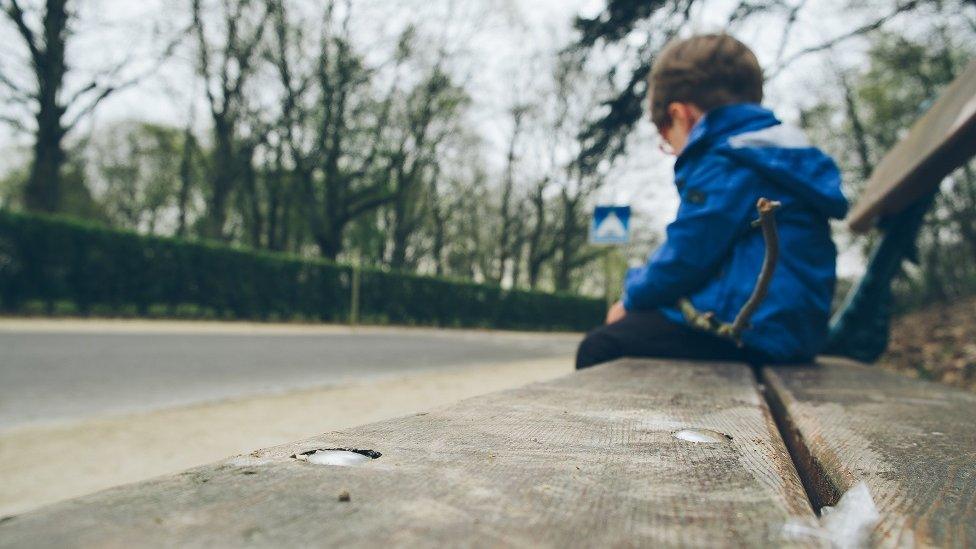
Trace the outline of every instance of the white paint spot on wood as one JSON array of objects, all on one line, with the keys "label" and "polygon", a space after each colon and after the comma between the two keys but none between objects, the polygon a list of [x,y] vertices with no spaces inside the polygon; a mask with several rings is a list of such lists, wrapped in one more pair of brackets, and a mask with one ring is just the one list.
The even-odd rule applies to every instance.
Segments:
[{"label": "white paint spot on wood", "polygon": [[707,429],[691,428],[689,429],[682,429],[673,433],[674,437],[681,440],[698,443],[722,443],[730,441],[731,437],[722,433]]},{"label": "white paint spot on wood", "polygon": [[303,455],[299,458],[310,463],[320,465],[347,466],[356,466],[371,461],[371,458],[360,453],[344,450],[318,450],[307,455]]}]

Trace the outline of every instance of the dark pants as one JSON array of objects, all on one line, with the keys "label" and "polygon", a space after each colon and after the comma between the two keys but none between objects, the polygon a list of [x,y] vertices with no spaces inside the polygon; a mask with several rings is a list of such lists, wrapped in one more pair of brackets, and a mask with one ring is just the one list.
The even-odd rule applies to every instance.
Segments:
[{"label": "dark pants", "polygon": [[628,312],[621,321],[599,327],[588,333],[579,346],[576,361],[576,368],[580,369],[624,357],[648,357],[685,359],[742,361],[754,364],[766,362],[760,354],[739,347],[729,340],[670,321],[658,311]]}]

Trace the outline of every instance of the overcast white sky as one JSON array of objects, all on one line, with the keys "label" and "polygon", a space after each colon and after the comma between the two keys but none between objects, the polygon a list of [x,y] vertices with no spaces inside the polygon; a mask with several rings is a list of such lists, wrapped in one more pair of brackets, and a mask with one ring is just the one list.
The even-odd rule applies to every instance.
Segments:
[{"label": "overcast white sky", "polygon": [[[506,128],[504,111],[511,102],[513,83],[532,70],[544,70],[551,53],[572,38],[571,21],[578,13],[595,14],[604,3],[600,0],[359,0],[353,2],[359,21],[357,28],[362,44],[388,45],[399,27],[412,18],[433,15],[447,20],[440,32],[457,37],[461,70],[470,76],[469,90],[475,102],[473,119],[489,142],[488,158],[499,161]],[[77,54],[71,61],[78,77],[94,67],[105,67],[120,59],[133,59],[132,72],[151,68],[151,52],[159,50],[162,41],[188,20],[188,0],[141,0],[77,0],[83,15],[75,36]],[[659,232],[672,216],[677,204],[668,159],[657,150],[650,124],[641,122],[633,148],[597,201],[632,204],[644,229]],[[137,86],[113,96],[78,130],[82,134],[117,120],[138,119],[182,125],[187,118],[191,96],[199,97],[201,91],[187,68],[188,64],[177,59]],[[838,10],[845,0],[809,1],[800,13],[785,54],[822,41],[878,13],[876,5],[890,5],[886,0],[867,1],[864,8],[853,12]],[[817,99],[810,90],[822,89],[825,56],[815,56],[796,63],[767,86],[767,103],[788,121],[795,118],[798,107]],[[738,37],[754,48],[765,66],[773,62],[782,31],[779,20],[758,20],[736,32]],[[736,0],[714,0],[694,13],[692,31],[701,32],[720,30]],[[0,26],[0,41],[7,46],[0,50],[0,70],[13,71],[25,54],[13,29],[5,19]],[[19,161],[13,150],[27,141],[5,129],[0,130],[0,170]],[[851,42],[829,60],[834,63],[853,64],[860,61],[863,44]],[[847,275],[860,269],[860,261],[851,257],[843,260],[841,271]],[[9,113],[9,104],[0,108]]]}]

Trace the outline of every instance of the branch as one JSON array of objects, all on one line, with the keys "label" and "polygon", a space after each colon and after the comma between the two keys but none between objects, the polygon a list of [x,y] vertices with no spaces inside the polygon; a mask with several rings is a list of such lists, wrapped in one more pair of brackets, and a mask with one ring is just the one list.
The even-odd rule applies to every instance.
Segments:
[{"label": "branch", "polygon": [[380,113],[373,129],[370,149],[360,167],[356,172],[356,176],[362,176],[368,171],[376,160],[381,146],[384,130],[388,127],[388,123],[394,99],[398,94],[399,70],[402,61],[397,60],[394,69],[394,77],[390,86],[390,89],[383,101]]},{"label": "branch", "polygon": [[6,6],[5,10],[18,29],[28,46],[33,61],[38,66],[42,65],[42,58],[43,54],[38,47],[35,36],[33,32],[26,23],[24,12],[17,0],[9,0],[10,4]]},{"label": "branch", "polygon": [[782,204],[761,197],[757,202],[756,207],[759,213],[759,219],[752,224],[761,226],[765,244],[765,253],[760,273],[752,293],[731,324],[722,322],[715,318],[715,312],[699,312],[688,298],[681,298],[678,303],[680,310],[689,324],[697,328],[733,340],[737,345],[742,346],[741,335],[749,326],[750,319],[767,294],[779,255],[779,242],[775,222],[774,212]]},{"label": "branch", "polygon": [[5,99],[18,104],[25,105],[35,99],[35,96],[29,92],[22,89],[18,86],[1,72],[0,73],[0,85],[8,89],[11,95]]},{"label": "branch", "polygon": [[769,200],[765,198],[760,198],[756,206],[759,216],[758,223],[761,228],[765,244],[765,253],[760,273],[752,293],[734,320],[731,326],[731,336],[738,341],[742,333],[749,325],[749,320],[767,294],[779,255],[779,241],[775,221],[774,212],[782,205],[778,202]]},{"label": "branch", "polygon": [[[72,102],[66,103],[65,108],[70,108],[73,102],[79,99],[86,93],[98,89],[98,92],[88,105],[81,109],[71,121],[65,125],[65,134],[69,132],[85,117],[93,112],[101,102],[114,93],[134,86],[157,71],[171,56],[182,39],[183,34],[190,29],[184,29],[169,43],[156,63],[146,71],[124,82],[100,86],[94,81],[83,88],[72,97]],[[106,73],[110,75],[119,73],[126,63],[121,63],[117,67]]]},{"label": "branch", "polygon": [[11,126],[17,131],[25,132],[26,133],[30,131],[23,123],[23,122],[11,116],[5,115],[0,115],[0,121],[7,124]]},{"label": "branch", "polygon": [[[349,219],[353,219],[366,212],[383,205],[393,200],[397,197],[397,192],[383,192],[374,187],[359,193],[357,199],[361,201],[356,205],[351,199],[346,214]],[[380,193],[370,198],[364,197],[373,193]]]},{"label": "branch", "polygon": [[793,62],[805,56],[832,48],[840,43],[860,35],[876,30],[896,16],[904,12],[909,11],[917,7],[917,0],[910,0],[907,2],[899,5],[891,12],[881,17],[870,23],[860,26],[848,32],[835,37],[820,44],[802,49],[776,65],[772,71],[767,75],[766,81],[768,82],[774,78]]},{"label": "branch", "polygon": [[781,7],[785,4],[780,0],[771,0],[755,2],[751,0],[741,0],[737,6],[731,13],[725,25],[726,29],[730,29],[734,26],[758,13],[766,12],[776,7]]},{"label": "branch", "polygon": [[12,80],[0,71],[0,85],[2,85],[19,96],[26,98],[30,97],[29,93],[25,91]]},{"label": "branch", "polygon": [[781,61],[783,56],[793,27],[796,22],[799,13],[805,5],[806,0],[800,0],[797,4],[790,9],[787,19],[782,31],[780,43],[777,49],[774,65],[778,65]]},{"label": "branch", "polygon": [[213,118],[217,118],[217,101],[212,89],[210,79],[211,64],[201,13],[200,0],[193,0],[191,5],[192,17],[192,26],[196,34],[198,46],[198,56],[199,68],[198,72],[203,79],[205,91]]},{"label": "branch", "polygon": [[272,8],[270,3],[266,3],[264,12],[253,34],[248,42],[244,44],[243,51],[238,54],[238,73],[233,86],[232,85],[229,91],[235,97],[240,95],[243,85],[250,73],[255,50],[261,44],[267,23],[272,14]]},{"label": "branch", "polygon": [[221,90],[225,103],[231,92],[230,91],[232,87],[229,83],[229,72],[230,68],[231,52],[237,50],[238,34],[238,21],[240,21],[244,2],[240,1],[233,4],[233,11],[231,11],[229,2],[223,2],[225,16],[224,20],[227,27],[226,44],[223,57],[220,64],[219,76],[221,84]]},{"label": "branch", "polygon": [[602,256],[606,253],[606,250],[602,248],[598,248],[588,252],[581,254],[566,262],[567,266],[572,270],[585,265]]},{"label": "branch", "polygon": [[120,88],[109,86],[102,89],[89,104],[79,111],[77,115],[68,123],[65,126],[64,134],[65,134],[71,131],[83,118],[92,113],[103,100]]},{"label": "branch", "polygon": [[[69,106],[80,100],[85,94],[97,90],[99,94],[103,93],[106,87],[99,85],[99,81],[112,80],[127,66],[131,64],[134,55],[130,52],[126,57],[112,68],[104,71],[94,77],[90,83],[76,91],[72,96],[64,105]],[[161,59],[166,60],[178,41],[177,40],[166,48]]]}]

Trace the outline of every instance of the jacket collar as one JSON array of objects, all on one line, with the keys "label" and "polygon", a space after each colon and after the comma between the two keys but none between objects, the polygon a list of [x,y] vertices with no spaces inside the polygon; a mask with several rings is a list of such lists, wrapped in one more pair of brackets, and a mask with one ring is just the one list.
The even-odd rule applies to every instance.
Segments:
[{"label": "jacket collar", "polygon": [[690,133],[685,147],[676,159],[676,168],[712,145],[733,135],[744,132],[772,126],[781,123],[772,112],[758,104],[744,103],[724,106],[714,109],[705,114],[695,125]]}]

